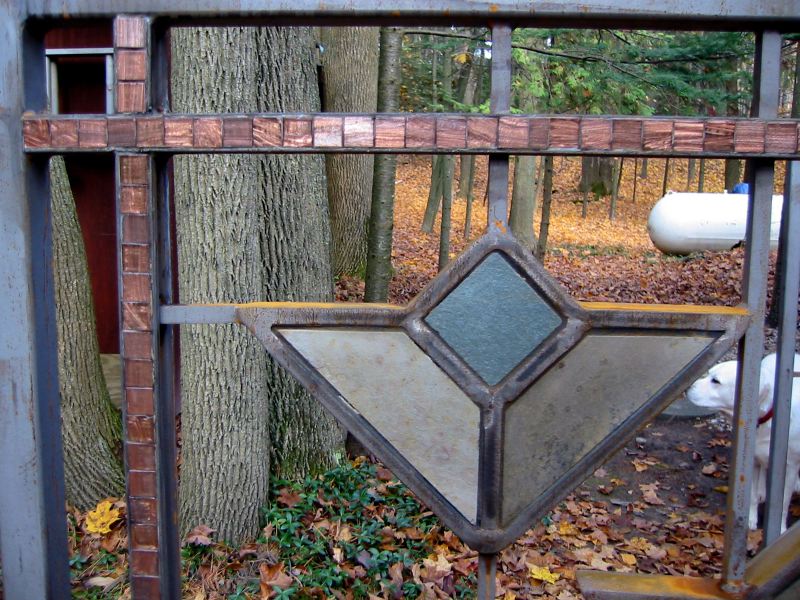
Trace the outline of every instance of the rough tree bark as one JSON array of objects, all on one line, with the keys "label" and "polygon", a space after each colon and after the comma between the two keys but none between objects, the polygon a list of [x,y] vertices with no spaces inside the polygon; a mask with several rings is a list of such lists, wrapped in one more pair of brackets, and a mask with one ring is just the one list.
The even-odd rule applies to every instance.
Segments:
[{"label": "rough tree bark", "polygon": [[539,235],[535,254],[538,259],[542,261],[545,256],[549,233],[550,216],[552,197],[553,171],[553,157],[549,155],[544,158],[544,172],[542,184],[543,188],[542,205],[542,215],[540,225]]},{"label": "rough tree bark", "polygon": [[[365,302],[385,302],[388,297],[389,284],[391,277],[391,255],[395,191],[396,155],[380,154],[375,159],[371,211],[369,223],[368,250],[365,284]],[[382,28],[380,32],[379,84],[378,93],[378,110],[384,112],[397,111],[399,103],[400,67],[400,57],[402,46],[402,36],[400,28]]]},{"label": "rough tree bark", "polygon": [[[258,510],[266,503],[269,471],[290,477],[332,466],[341,450],[342,432],[287,373],[270,360],[253,336],[239,328],[196,326],[181,329],[181,361],[183,461],[180,495],[181,526],[185,531],[201,522],[217,530],[220,537],[237,543],[258,533]],[[255,300],[330,300],[332,296],[329,223],[323,160],[318,156],[267,156],[229,155],[181,157],[175,159],[174,179],[179,261],[179,292],[182,302],[243,302]],[[202,28],[172,30],[172,97],[174,110],[190,112],[318,111],[319,97],[313,53],[314,41],[311,29]]]},{"label": "rough tree bark", "polygon": [[120,496],[125,492],[121,456],[121,440],[122,428],[120,414],[111,401],[101,367],[91,287],[85,250],[74,202],[63,158],[55,156],[50,163],[54,274],[57,322],[59,387],[61,403],[65,480],[67,501],[83,510],[93,507],[106,496]]},{"label": "rough tree bark", "polygon": [[[332,238],[332,267],[335,275],[352,274],[362,270],[366,262],[368,225],[372,192],[373,166],[373,155],[330,154],[325,157]],[[375,112],[377,104],[378,60],[378,29],[373,27],[330,27],[322,29],[320,37],[324,48],[322,58],[325,110],[329,112]]]},{"label": "rough tree bark", "polygon": [[536,245],[536,237],[533,230],[536,204],[536,183],[537,157],[530,155],[521,155],[516,157],[515,161],[512,196],[509,219],[509,227],[518,241],[533,251]]}]

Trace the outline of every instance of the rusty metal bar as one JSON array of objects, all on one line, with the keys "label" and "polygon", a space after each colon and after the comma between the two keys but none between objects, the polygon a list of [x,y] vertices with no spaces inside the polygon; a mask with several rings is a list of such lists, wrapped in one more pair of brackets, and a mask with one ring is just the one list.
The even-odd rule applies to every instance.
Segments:
[{"label": "rusty metal bar", "polygon": [[[737,388],[737,396],[733,422],[737,425],[735,429],[726,521],[723,578],[725,590],[734,591],[742,590],[747,548],[748,519],[752,486],[751,476],[753,472],[760,372],[764,338],[764,322],[768,268],[770,222],[774,175],[774,160],[759,159],[752,162],[751,193],[749,199],[745,262],[744,267],[743,300],[754,317],[739,345]],[[777,115],[780,68],[781,35],[773,30],[757,35],[754,75],[754,105],[756,117],[773,118]]]},{"label": "rusty metal bar", "polygon": [[24,158],[20,122],[24,108],[46,110],[45,56],[41,37],[21,27],[24,16],[19,2],[0,3],[0,69],[4,83],[0,88],[0,188],[0,295],[5,324],[0,330],[0,511],[0,553],[4,592],[10,600],[33,598],[61,599],[69,596],[60,411],[56,351],[55,303],[53,285],[48,161]]},{"label": "rusty metal bar", "polygon": [[[491,89],[490,107],[493,113],[507,113],[510,109],[511,81],[511,27],[506,24],[495,24],[492,28]],[[508,153],[489,156],[488,207],[488,228],[490,232],[503,231],[507,228],[509,157]]]},{"label": "rusty metal bar", "polygon": [[489,554],[479,553],[478,558],[478,581],[477,600],[494,600],[496,593],[496,578],[497,554]]},{"label": "rusty metal bar", "polygon": [[[800,202],[800,163],[787,163],[781,221],[781,236],[785,258],[779,266],[781,272],[778,278],[783,284],[782,303],[779,308],[778,347],[773,403],[774,415],[771,428],[770,459],[767,477],[767,494],[764,532],[766,545],[776,541],[785,525],[784,504],[784,491],[787,472],[786,463],[790,426],[795,348],[795,334],[797,325],[798,294],[800,286]],[[791,499],[792,490],[788,491]]]}]

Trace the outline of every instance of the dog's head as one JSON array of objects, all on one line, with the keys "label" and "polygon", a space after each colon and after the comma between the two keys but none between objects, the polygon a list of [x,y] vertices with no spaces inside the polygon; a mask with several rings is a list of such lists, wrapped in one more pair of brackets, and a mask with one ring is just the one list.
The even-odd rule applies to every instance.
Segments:
[{"label": "dog's head", "polygon": [[735,395],[737,371],[737,361],[725,361],[711,368],[707,374],[693,383],[686,393],[688,400],[698,406],[720,410],[728,415],[732,415]]}]

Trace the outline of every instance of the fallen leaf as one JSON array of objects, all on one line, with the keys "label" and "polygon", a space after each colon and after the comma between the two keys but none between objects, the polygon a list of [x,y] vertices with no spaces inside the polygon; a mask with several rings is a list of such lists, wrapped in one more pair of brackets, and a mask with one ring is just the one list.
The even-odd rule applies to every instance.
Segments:
[{"label": "fallen leaf", "polygon": [[542,567],[535,565],[529,565],[529,575],[531,579],[553,584],[560,578],[560,575],[556,573],[552,573],[547,567]]}]

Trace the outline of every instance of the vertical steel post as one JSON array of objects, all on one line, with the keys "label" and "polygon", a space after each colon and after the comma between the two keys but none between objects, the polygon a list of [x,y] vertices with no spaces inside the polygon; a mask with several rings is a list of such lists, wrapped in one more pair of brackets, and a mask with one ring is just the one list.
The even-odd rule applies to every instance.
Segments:
[{"label": "vertical steel post", "polygon": [[[746,561],[748,518],[750,502],[758,407],[759,380],[764,338],[764,322],[768,265],[771,207],[774,178],[774,159],[755,159],[752,164],[751,190],[749,199],[745,262],[743,277],[743,300],[752,315],[752,320],[739,344],[737,390],[737,397],[733,421],[735,425],[730,491],[728,496],[723,567],[723,585],[729,592],[742,589]],[[754,117],[775,118],[777,114],[779,85],[781,36],[776,31],[758,33],[754,69]]]},{"label": "vertical steel post", "polygon": [[[502,113],[510,111],[511,75],[511,27],[506,24],[493,24],[492,29],[491,88],[490,104],[492,113]],[[488,231],[505,231],[507,227],[508,197],[509,154],[494,154],[489,156],[488,209]]]},{"label": "vertical steel post", "polygon": [[61,599],[69,596],[60,409],[56,352],[55,299],[53,287],[49,181],[46,159],[30,160],[23,154],[21,117],[24,109],[46,110],[46,64],[41,40],[23,29],[25,15],[19,2],[0,3],[0,73],[5,84],[0,87],[0,203],[0,302],[3,309],[4,326],[0,330],[0,512],[0,557],[3,567],[4,594],[10,600],[33,598]]},{"label": "vertical steel post", "polygon": [[477,600],[494,600],[496,593],[496,578],[497,554],[486,554],[480,553],[478,557],[478,581]]},{"label": "vertical steel post", "polygon": [[781,272],[779,280],[783,282],[782,304],[779,309],[778,351],[773,403],[774,413],[772,423],[765,520],[765,542],[768,546],[779,537],[783,526],[783,508],[792,396],[795,346],[795,335],[797,324],[798,295],[800,286],[800,203],[800,162],[788,162],[786,171],[780,237],[784,245],[785,259],[780,266]]}]

